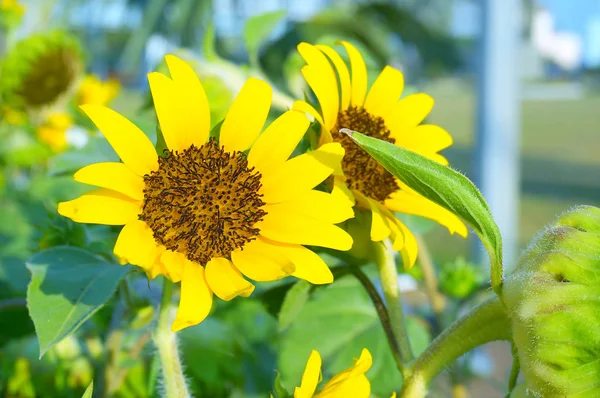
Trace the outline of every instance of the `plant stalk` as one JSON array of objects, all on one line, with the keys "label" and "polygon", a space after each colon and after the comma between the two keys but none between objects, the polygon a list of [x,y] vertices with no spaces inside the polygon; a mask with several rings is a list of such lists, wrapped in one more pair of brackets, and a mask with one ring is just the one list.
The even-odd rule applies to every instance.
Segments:
[{"label": "plant stalk", "polygon": [[[375,247],[376,261],[380,277],[385,300],[390,319],[392,332],[397,342],[401,360],[404,365],[410,363],[414,358],[410,343],[408,336],[398,281],[398,275],[393,251],[388,241],[384,242],[374,242]],[[405,370],[407,370],[406,366],[399,370],[403,373],[406,378]]]},{"label": "plant stalk", "polygon": [[189,398],[191,396],[188,390],[179,355],[175,333],[171,332],[171,300],[173,289],[173,283],[165,277],[164,282],[157,327],[153,336],[153,340],[157,348],[162,372],[165,397]]},{"label": "plant stalk", "polygon": [[476,347],[492,341],[511,339],[511,323],[500,300],[494,296],[471,310],[470,313],[456,321],[436,338],[413,364],[411,376],[405,380],[400,398],[421,398],[425,397],[429,383],[445,368],[451,364],[460,356]]}]

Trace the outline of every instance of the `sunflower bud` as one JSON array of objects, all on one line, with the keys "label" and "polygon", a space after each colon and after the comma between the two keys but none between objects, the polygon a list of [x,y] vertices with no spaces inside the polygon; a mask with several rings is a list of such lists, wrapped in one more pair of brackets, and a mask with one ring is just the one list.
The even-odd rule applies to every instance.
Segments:
[{"label": "sunflower bud", "polygon": [[596,364],[600,354],[600,209],[583,205],[567,212],[537,238],[524,254],[517,269],[506,279],[503,294],[504,301],[511,314],[514,342],[517,348],[522,370],[526,380],[526,388],[536,396],[551,397],[600,396],[600,367]]}]

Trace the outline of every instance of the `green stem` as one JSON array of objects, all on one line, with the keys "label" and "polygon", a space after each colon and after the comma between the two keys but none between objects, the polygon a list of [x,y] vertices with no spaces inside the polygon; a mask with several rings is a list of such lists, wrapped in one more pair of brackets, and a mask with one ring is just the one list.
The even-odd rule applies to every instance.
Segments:
[{"label": "green stem", "polygon": [[165,277],[164,282],[157,327],[153,337],[154,342],[157,348],[162,370],[164,391],[166,397],[176,397],[187,398],[191,396],[188,390],[180,360],[175,333],[171,332],[171,300],[173,289],[173,283]]},{"label": "green stem", "polygon": [[501,340],[511,340],[511,323],[500,300],[494,296],[473,309],[470,313],[455,322],[434,340],[422,354],[413,364],[411,376],[405,380],[401,394],[401,398],[421,398],[425,396],[429,384],[438,373],[456,360],[460,356],[476,347],[492,341]]},{"label": "green stem", "polygon": [[[394,258],[394,253],[388,243],[380,242],[375,242],[375,247],[376,261],[380,277],[385,300],[387,306],[393,334],[397,343],[402,363],[406,364],[412,361],[414,357],[408,336],[402,303],[398,283],[398,275]],[[404,374],[405,367],[401,370]]]}]

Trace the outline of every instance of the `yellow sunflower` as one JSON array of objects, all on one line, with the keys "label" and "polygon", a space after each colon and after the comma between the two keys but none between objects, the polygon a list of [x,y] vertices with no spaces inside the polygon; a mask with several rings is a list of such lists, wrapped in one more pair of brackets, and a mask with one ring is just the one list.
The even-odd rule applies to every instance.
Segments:
[{"label": "yellow sunflower", "polygon": [[85,105],[81,107],[104,135],[120,157],[123,163],[100,163],[84,167],[75,174],[76,181],[100,187],[74,200],[58,204],[59,213],[77,222],[124,226],[113,249],[119,261],[143,267],[151,279],[160,273],[174,282],[181,282],[180,304],[171,330],[176,331],[201,322],[211,310],[213,294],[225,301],[238,296],[248,297],[255,287],[241,275],[257,281],[271,281],[292,275],[316,284],[332,283],[333,278],[329,268],[318,255],[302,245],[312,245],[347,251],[352,246],[352,239],[345,231],[334,225],[354,216],[351,206],[337,196],[313,189],[331,175],[340,164],[344,151],[339,143],[324,145],[317,150],[288,159],[307,129],[309,122],[304,114],[292,110],[283,114],[261,133],[271,106],[272,91],[269,85],[259,79],[249,79],[238,94],[221,126],[219,142],[209,137],[210,109],[201,83],[189,65],[175,56],[167,55],[166,60],[171,78],[157,72],[149,73],[148,78],[158,119],[168,148],[162,156],[157,155],[152,143],[140,129],[118,113],[99,105]]},{"label": "yellow sunflower", "polygon": [[439,152],[452,144],[452,138],[446,131],[435,125],[421,124],[433,107],[433,99],[424,93],[413,94],[400,99],[404,86],[403,74],[398,70],[386,65],[367,93],[367,70],[364,60],[356,48],[347,42],[342,42],[350,61],[350,70],[339,54],[329,46],[304,43],[298,44],[298,51],[307,64],[302,69],[302,74],[314,93],[320,105],[320,112],[305,101],[295,101],[294,109],[311,114],[321,125],[320,146],[339,141],[345,150],[341,170],[336,173],[333,194],[345,195],[358,206],[371,212],[372,218],[370,235],[373,241],[381,241],[389,237],[393,240],[393,248],[401,252],[405,267],[412,267],[418,254],[416,240],[407,227],[394,216],[394,211],[432,219],[447,227],[450,232],[466,237],[467,229],[457,216],[418,194],[388,172],[376,161],[338,130],[345,128],[355,130],[372,137],[384,140],[413,151],[443,164],[449,163]]},{"label": "yellow sunflower", "polygon": [[[294,392],[294,398],[345,398],[349,397],[358,398],[366,398],[370,397],[371,389],[370,383],[365,374],[372,367],[372,357],[369,351],[365,347],[362,351],[359,359],[354,359],[355,364],[338,374],[328,381],[320,391],[316,393],[317,386],[321,380],[321,367],[322,361],[320,355],[317,351],[313,350],[307,363],[304,373],[302,377],[301,386],[296,388]],[[395,392],[391,398],[395,398]]]},{"label": "yellow sunflower", "polygon": [[86,75],[79,85],[76,99],[77,105],[91,104],[102,105],[106,105],[110,103],[117,94],[120,88],[120,84],[118,80],[114,79],[110,79],[106,81],[103,81],[94,75]]}]

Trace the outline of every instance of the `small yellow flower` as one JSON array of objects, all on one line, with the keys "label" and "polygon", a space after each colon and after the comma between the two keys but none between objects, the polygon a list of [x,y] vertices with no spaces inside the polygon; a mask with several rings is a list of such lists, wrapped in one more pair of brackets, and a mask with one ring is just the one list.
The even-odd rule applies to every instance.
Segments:
[{"label": "small yellow flower", "polygon": [[82,81],[79,87],[77,95],[77,105],[93,104],[98,105],[106,105],[110,103],[117,94],[120,88],[120,84],[118,80],[114,79],[110,79],[107,81],[103,81],[94,75],[87,75]]},{"label": "small yellow flower", "polygon": [[433,98],[423,93],[409,95],[400,99],[404,86],[403,73],[387,65],[367,92],[367,70],[364,60],[356,48],[347,42],[342,42],[350,59],[350,71],[339,54],[329,46],[300,43],[297,50],[307,63],[302,69],[302,73],[320,103],[320,112],[304,101],[296,101],[293,108],[311,114],[321,125],[320,146],[332,142],[340,142],[346,151],[340,171],[336,172],[334,195],[346,196],[350,201],[372,213],[371,236],[372,241],[381,241],[389,237],[393,240],[393,248],[401,252],[405,267],[411,267],[416,260],[418,250],[415,238],[407,227],[393,215],[393,211],[421,216],[434,220],[447,227],[450,232],[466,237],[467,229],[457,216],[418,194],[396,178],[343,134],[338,131],[342,128],[356,130],[369,136],[387,141],[416,152],[443,164],[449,163],[438,152],[452,144],[452,137],[440,127],[421,123],[433,108]]},{"label": "small yellow flower", "polygon": [[24,14],[25,8],[22,4],[15,0],[0,0],[0,12],[9,12],[14,14],[20,17]]},{"label": "small yellow flower", "polygon": [[296,388],[294,392],[294,398],[345,398],[349,397],[356,398],[369,398],[371,390],[370,383],[365,374],[369,370],[372,365],[372,358],[370,353],[367,349],[363,349],[360,358],[355,360],[355,364],[335,376],[316,394],[316,390],[321,378],[321,367],[322,361],[320,355],[317,351],[313,350],[307,363],[302,379],[301,386]]},{"label": "small yellow flower", "polygon": [[60,152],[66,149],[67,145],[67,131],[73,124],[73,119],[68,113],[52,113],[47,118],[44,124],[43,124],[37,128],[37,135],[39,139],[50,147],[55,152]]},{"label": "small yellow flower", "polygon": [[257,281],[271,281],[292,275],[316,284],[332,283],[333,277],[326,263],[316,254],[302,245],[312,245],[347,251],[352,246],[352,239],[345,231],[334,225],[354,216],[351,206],[333,195],[313,189],[331,175],[340,164],[344,151],[340,143],[331,143],[311,152],[288,159],[306,131],[310,121],[301,113],[293,110],[284,113],[262,132],[271,104],[272,88],[263,81],[251,78],[242,87],[221,126],[219,142],[210,138],[210,109],[201,83],[191,67],[175,56],[167,55],[166,61],[171,77],[155,72],[148,75],[156,112],[168,150],[159,157],[151,142],[141,130],[121,115],[101,105],[85,105],[81,107],[104,135],[120,157],[123,163],[100,163],[86,166],[74,175],[76,181],[100,187],[74,200],[58,204],[59,213],[77,222],[124,226],[113,249],[122,264],[129,262],[144,269],[150,278],[161,274],[175,282],[181,281],[181,296],[173,332],[200,323],[210,311],[214,294],[226,302],[237,296],[249,297],[255,287],[241,275]]}]

